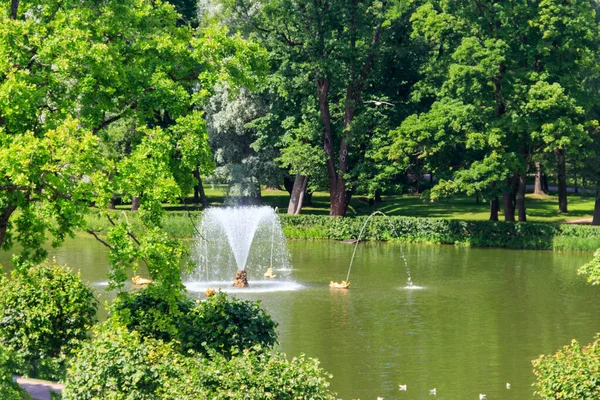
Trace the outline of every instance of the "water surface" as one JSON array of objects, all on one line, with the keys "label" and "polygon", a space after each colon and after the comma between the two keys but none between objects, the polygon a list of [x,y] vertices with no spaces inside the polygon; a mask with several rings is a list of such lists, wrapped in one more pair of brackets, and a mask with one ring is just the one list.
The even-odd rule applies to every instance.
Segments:
[{"label": "water surface", "polygon": [[[292,278],[303,287],[292,291],[237,292],[232,295],[249,299],[258,299],[279,324],[280,348],[291,357],[304,353],[320,359],[322,366],[334,375],[330,386],[343,399],[432,399],[429,389],[437,388],[437,399],[460,400],[478,398],[479,393],[487,393],[487,399],[533,399],[531,360],[543,353],[552,353],[575,338],[587,344],[600,329],[600,288],[588,286],[584,278],[576,275],[576,269],[591,258],[591,254],[468,248],[448,246],[360,243],[350,277],[350,290],[329,290],[329,282],[345,279],[354,246],[337,242],[293,241],[288,243],[292,254]],[[92,239],[76,238],[51,253],[61,262],[81,270],[84,278],[92,282],[104,298],[110,298],[101,285],[106,279],[106,253],[104,248]],[[423,289],[406,290],[407,273],[400,252],[402,247],[407,258],[413,282]],[[408,384],[407,392],[398,392],[398,384]],[[506,382],[511,382],[511,390],[506,389]]]}]

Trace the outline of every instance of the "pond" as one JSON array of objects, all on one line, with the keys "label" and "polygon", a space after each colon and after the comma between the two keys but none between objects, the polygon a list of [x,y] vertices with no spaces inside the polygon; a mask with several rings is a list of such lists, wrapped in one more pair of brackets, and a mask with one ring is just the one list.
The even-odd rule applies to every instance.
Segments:
[{"label": "pond", "polygon": [[[542,354],[552,353],[575,338],[586,343],[592,341],[594,333],[600,330],[600,288],[587,285],[584,278],[576,275],[576,269],[591,258],[591,254],[468,248],[463,247],[374,243],[360,243],[350,277],[350,290],[329,290],[328,282],[345,280],[353,245],[326,241],[292,241],[288,244],[292,254],[293,280],[302,286],[300,290],[259,293],[235,293],[238,297],[261,300],[262,304],[279,324],[280,347],[290,358],[301,353],[320,359],[322,366],[333,375],[330,386],[343,399],[374,399],[378,396],[388,399],[432,399],[429,390],[437,388],[437,399],[477,399],[480,392],[487,394],[487,399],[533,399],[531,360]],[[78,238],[67,241],[60,249],[51,250],[57,261],[81,270],[84,278],[95,284],[102,298],[110,298],[99,283],[106,281],[106,253],[104,248],[92,239]],[[422,289],[405,290],[408,277],[401,251],[406,255],[413,282]],[[407,384],[407,392],[398,391],[398,384]],[[3,255],[0,261],[6,264],[7,256]]]}]

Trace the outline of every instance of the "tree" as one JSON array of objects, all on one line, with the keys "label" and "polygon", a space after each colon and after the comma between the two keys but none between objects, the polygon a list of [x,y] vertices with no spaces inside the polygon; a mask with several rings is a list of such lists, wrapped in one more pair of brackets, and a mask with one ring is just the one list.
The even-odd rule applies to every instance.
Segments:
[{"label": "tree", "polygon": [[[379,95],[389,89],[389,83],[375,73],[379,68],[388,47],[396,45],[404,47],[406,29],[401,28],[407,25],[411,5],[397,1],[384,2],[374,1],[326,1],[308,2],[292,0],[275,0],[262,3],[242,0],[224,1],[229,13],[245,23],[242,29],[262,39],[268,49],[278,55],[280,62],[276,69],[281,79],[291,73],[296,79],[313,84],[310,94],[319,111],[321,143],[325,156],[330,196],[330,214],[341,216],[345,214],[352,195],[356,189],[359,172],[374,130],[362,130],[355,123],[357,117],[372,105],[363,103],[363,100],[380,99]],[[392,66],[397,74],[402,70],[401,63]]]},{"label": "tree", "polygon": [[[113,279],[118,286],[124,281],[124,268],[134,266],[143,258],[159,282],[164,280],[170,288],[180,287],[178,255],[184,254],[179,244],[160,232],[161,201],[174,201],[192,188],[194,170],[209,171],[212,165],[203,117],[198,108],[205,104],[217,82],[224,81],[251,86],[264,66],[264,54],[259,47],[219,27],[208,26],[195,30],[177,23],[179,17],[172,4],[147,1],[68,2],[45,0],[12,2],[12,8],[2,7],[0,17],[0,150],[3,156],[0,164],[0,244],[7,250],[16,241],[24,247],[19,261],[42,259],[46,255],[41,246],[50,232],[56,245],[75,229],[84,227],[83,216],[90,205],[96,205],[114,224],[104,243],[112,249]],[[126,220],[116,220],[105,211],[114,193],[140,198],[140,217],[147,229],[143,237],[134,237]],[[103,156],[113,142],[111,125],[119,123],[135,132],[136,138],[128,153],[116,158]]]},{"label": "tree", "polygon": [[395,141],[390,156],[395,160],[424,159],[437,176],[444,177],[433,190],[433,198],[464,192],[468,194],[480,194],[491,201],[491,220],[497,220],[497,196],[502,195],[505,220],[513,221],[516,207],[519,211],[519,221],[525,221],[525,177],[536,154],[555,154],[563,167],[566,154],[586,142],[585,120],[582,105],[589,103],[589,91],[585,91],[586,74],[592,71],[596,43],[591,40],[597,29],[589,2],[573,1],[569,7],[550,1],[541,1],[534,6],[517,2],[494,2],[490,3],[442,1],[428,3],[420,7],[412,18],[416,35],[430,44],[430,59],[423,69],[424,77],[414,94],[416,100],[433,100],[429,111],[408,118],[393,134]]},{"label": "tree", "polygon": [[242,87],[236,91],[227,86],[217,86],[215,94],[206,105],[208,131],[211,145],[217,167],[213,175],[216,180],[229,183],[228,195],[244,204],[253,204],[260,203],[261,193],[261,184],[277,182],[280,171],[275,162],[278,153],[270,144],[260,140],[256,130],[251,124],[254,120],[263,116],[266,112],[266,105],[261,97]]}]

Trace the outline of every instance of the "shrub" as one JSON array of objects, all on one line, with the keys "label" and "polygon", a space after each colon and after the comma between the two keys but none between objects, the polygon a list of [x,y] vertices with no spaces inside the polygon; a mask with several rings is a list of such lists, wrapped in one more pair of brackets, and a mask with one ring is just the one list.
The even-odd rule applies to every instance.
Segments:
[{"label": "shrub", "polygon": [[213,349],[227,356],[233,351],[240,351],[258,345],[269,348],[277,342],[276,324],[266,312],[261,309],[258,302],[250,302],[228,297],[223,293],[218,293],[205,301],[195,303],[188,299],[178,299],[174,301],[168,301],[151,286],[142,291],[124,295],[114,303],[112,317],[132,330],[139,332],[142,336],[167,341],[175,340],[180,343],[180,351],[184,354],[191,349],[199,353],[206,353],[207,349]]},{"label": "shrub", "polygon": [[7,400],[17,400],[30,399],[23,389],[20,388],[16,382],[14,382],[12,377],[16,367],[14,361],[15,355],[10,352],[9,350],[2,346],[0,346],[0,399]]},{"label": "shrub", "polygon": [[29,374],[43,378],[58,379],[64,374],[64,357],[70,354],[78,340],[87,339],[89,328],[96,322],[97,302],[90,287],[82,283],[80,275],[72,273],[68,268],[57,265],[53,262],[26,269],[12,271],[10,280],[3,276],[0,280],[0,343],[15,353],[22,362],[20,373]]},{"label": "shrub", "polygon": [[192,300],[185,298],[173,298],[169,300],[161,293],[159,288],[150,285],[142,291],[130,293],[120,293],[112,308],[112,317],[125,324],[130,331],[135,330],[143,336],[162,340],[168,342],[179,338],[180,329],[187,323],[187,316],[195,305]]},{"label": "shrub", "polygon": [[596,336],[593,343],[583,347],[575,340],[551,356],[542,356],[533,361],[534,371],[537,380],[535,384],[537,389],[536,393],[543,399],[568,399],[573,400],[582,399],[600,399],[600,336]]},{"label": "shrub", "polygon": [[228,298],[224,293],[220,292],[199,303],[192,309],[180,337],[185,350],[192,349],[198,352],[204,352],[206,348],[213,349],[224,355],[229,356],[233,350],[241,351],[257,345],[264,347],[272,347],[277,341],[276,324],[266,312],[260,308],[259,302],[246,301],[235,298]]},{"label": "shrub", "polygon": [[259,347],[233,355],[230,360],[212,350],[210,358],[191,352],[186,356],[176,350],[173,343],[165,343],[160,340],[143,337],[138,333],[110,321],[97,329],[93,341],[84,345],[70,364],[63,394],[63,400],[96,399],[199,399],[203,398],[220,399],[303,399],[328,400],[334,398],[328,390],[327,377],[319,367],[317,362],[303,357],[288,361],[282,355],[263,352]]},{"label": "shrub", "polygon": [[[173,349],[174,344],[148,338],[145,341],[137,331],[130,331],[125,327],[109,322],[96,329],[93,341],[84,344],[71,361],[68,368],[63,395],[63,400],[86,399],[134,399],[139,400],[163,398],[179,399],[206,398],[200,388],[190,385],[188,389],[182,386],[178,380],[187,378],[192,370],[191,359],[182,355]],[[171,396],[163,395],[170,390]]]},{"label": "shrub", "polygon": [[597,249],[591,261],[578,269],[578,274],[583,275],[587,275],[588,284],[589,283],[593,284],[591,285],[596,285],[600,284],[600,249]]}]

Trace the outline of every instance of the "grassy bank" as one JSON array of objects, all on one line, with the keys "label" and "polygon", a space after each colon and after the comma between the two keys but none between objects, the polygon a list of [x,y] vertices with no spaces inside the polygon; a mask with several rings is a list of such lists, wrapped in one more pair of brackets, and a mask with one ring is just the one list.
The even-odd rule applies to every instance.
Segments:
[{"label": "grassy bank", "polygon": [[[435,202],[429,202],[420,195],[397,195],[383,196],[383,202],[371,205],[365,196],[353,196],[348,211],[347,215],[352,217],[363,215],[368,215],[377,210],[391,216],[438,218],[457,220],[479,220],[484,221],[489,219],[489,204],[473,197],[459,196]],[[558,213],[558,196],[550,195],[539,197],[529,193],[526,197],[527,221],[538,222],[566,222],[592,216],[594,207],[595,198],[572,194],[568,198],[569,213]],[[305,204],[302,210],[303,215],[329,215],[329,194],[325,192],[314,192],[311,204]],[[290,195],[285,191],[277,190],[263,190],[261,194],[262,203],[267,206],[276,207],[284,214],[287,210]],[[210,206],[221,206],[226,202],[225,191],[225,185],[216,185],[205,190]],[[181,211],[185,210],[184,206],[177,204],[165,204],[164,208],[168,211]],[[130,205],[120,205],[118,209],[129,210]],[[188,208],[197,210],[200,208],[190,204]]]},{"label": "grassy bank", "polygon": [[[477,247],[494,247],[520,249],[563,250],[594,251],[600,247],[600,227],[538,222],[519,223],[480,221],[466,221],[438,218],[425,218],[394,216],[388,217],[374,216],[365,228],[362,239],[367,240],[375,240],[432,243],[463,245]],[[356,239],[368,216],[337,218],[321,215],[304,215],[292,216],[281,214],[280,217],[285,236],[291,239],[326,239],[339,240]],[[202,212],[169,211],[163,221],[163,227],[171,235],[182,238],[192,238],[196,234],[194,226],[199,220]],[[91,214],[87,220],[89,228],[101,232],[106,229],[108,223],[97,215]],[[141,229],[134,212],[116,212],[116,216],[128,219],[135,230]]]}]

